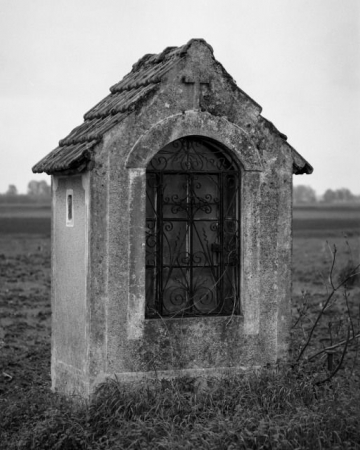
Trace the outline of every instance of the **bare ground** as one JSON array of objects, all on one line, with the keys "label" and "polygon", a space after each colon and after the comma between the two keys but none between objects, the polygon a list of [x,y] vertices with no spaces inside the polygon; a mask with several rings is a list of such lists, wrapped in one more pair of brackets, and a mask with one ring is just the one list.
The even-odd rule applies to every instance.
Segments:
[{"label": "bare ground", "polygon": [[22,390],[34,387],[38,389],[48,389],[50,384],[50,319],[51,315],[50,304],[50,238],[33,235],[1,235],[0,240],[0,386],[0,402],[21,396]]}]

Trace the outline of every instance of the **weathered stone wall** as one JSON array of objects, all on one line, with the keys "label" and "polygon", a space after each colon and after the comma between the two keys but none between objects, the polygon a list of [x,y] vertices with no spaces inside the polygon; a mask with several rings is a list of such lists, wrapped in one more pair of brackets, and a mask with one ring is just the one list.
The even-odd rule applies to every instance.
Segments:
[{"label": "weathered stone wall", "polygon": [[[89,390],[88,381],[88,317],[87,294],[88,258],[88,211],[89,175],[61,177],[53,177],[52,258],[52,380],[53,388],[69,393],[75,391],[87,394]],[[67,227],[66,220],[67,215],[66,206],[66,198],[67,190],[72,190],[74,210],[73,225]]]},{"label": "weathered stone wall", "polygon": [[[286,356],[290,311],[291,263],[291,195],[292,157],[288,146],[274,131],[269,129],[260,115],[261,108],[237,88],[220,64],[215,61],[208,47],[198,43],[189,50],[189,55],[168,73],[156,92],[151,93],[147,99],[120,124],[107,133],[96,155],[95,167],[91,173],[91,227],[90,354],[90,380],[96,382],[113,373],[128,379],[146,375],[171,375],[173,370],[200,375],[207,368],[211,373],[229,368],[241,368],[273,363],[280,357]],[[202,135],[217,139],[239,158],[242,169],[242,254],[241,289],[242,316],[144,320],[145,248],[145,165],[159,148],[159,140],[165,145],[175,139],[190,134]],[[210,80],[210,87],[203,85],[198,105],[203,112],[196,110],[192,88],[181,81],[185,78],[205,77]]]}]

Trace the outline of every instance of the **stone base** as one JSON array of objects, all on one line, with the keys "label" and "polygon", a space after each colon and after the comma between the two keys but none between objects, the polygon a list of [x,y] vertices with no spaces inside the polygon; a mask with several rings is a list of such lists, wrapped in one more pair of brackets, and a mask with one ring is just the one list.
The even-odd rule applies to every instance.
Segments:
[{"label": "stone base", "polygon": [[90,383],[85,374],[79,370],[75,368],[65,364],[61,362],[52,363],[51,373],[52,383],[52,390],[68,396],[75,397],[80,397],[85,398],[89,397],[90,393]]}]

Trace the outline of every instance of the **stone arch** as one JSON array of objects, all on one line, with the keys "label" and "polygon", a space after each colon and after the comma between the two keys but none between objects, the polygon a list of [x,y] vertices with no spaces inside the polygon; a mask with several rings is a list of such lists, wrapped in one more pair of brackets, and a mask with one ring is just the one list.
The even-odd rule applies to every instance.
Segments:
[{"label": "stone arch", "polygon": [[186,111],[169,117],[155,124],[152,128],[139,138],[131,150],[126,160],[126,167],[130,169],[145,169],[148,163],[155,154],[171,142],[183,137],[193,135],[207,137],[224,145],[238,159],[244,171],[263,171],[261,159],[258,151],[250,139],[248,133],[239,127],[228,121],[226,118],[214,116],[206,112]]},{"label": "stone arch", "polygon": [[[213,116],[206,112],[189,111],[171,116],[157,123],[141,136],[131,149],[125,161],[124,169],[128,171],[129,177],[128,193],[129,197],[129,239],[128,243],[129,283],[127,319],[127,339],[136,340],[144,336],[145,328],[145,297],[146,293],[145,280],[145,236],[146,186],[146,172],[148,164],[154,155],[170,143],[184,137],[191,136],[201,136],[217,142],[236,158],[243,173],[242,184],[252,186],[243,190],[246,199],[242,202],[243,207],[248,208],[250,192],[255,197],[259,189],[255,188],[260,184],[260,174],[263,170],[262,161],[258,151],[252,142],[248,133],[244,130],[230,122],[226,118]],[[259,316],[252,314],[259,299],[249,299],[249,280],[244,278],[244,270],[246,270],[246,263],[240,274],[240,283],[243,287],[240,291],[244,327],[253,334],[257,334],[259,326]],[[257,216],[246,210],[241,213],[243,229],[256,228],[257,224],[255,220]],[[246,262],[247,246],[243,245],[241,260]]]}]

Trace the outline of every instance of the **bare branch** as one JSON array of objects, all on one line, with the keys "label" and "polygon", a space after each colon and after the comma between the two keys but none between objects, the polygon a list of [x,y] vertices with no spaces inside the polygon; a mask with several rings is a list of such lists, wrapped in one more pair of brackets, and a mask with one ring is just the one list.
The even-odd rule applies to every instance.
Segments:
[{"label": "bare branch", "polygon": [[298,323],[306,316],[308,308],[308,301],[306,297],[307,293],[306,291],[304,292],[303,290],[302,301],[302,307],[297,308],[299,316],[293,325],[292,328],[295,329]]},{"label": "bare branch", "polygon": [[347,310],[347,315],[351,326],[352,332],[353,337],[355,334],[355,330],[352,318],[348,301],[348,294],[345,285],[345,289],[343,295],[344,297]]},{"label": "bare branch", "polygon": [[335,245],[334,246],[334,250],[332,251],[330,250],[332,254],[332,263],[329,274],[329,279],[332,289],[335,290],[335,288],[333,282],[333,272],[335,264],[336,258],[337,249]]},{"label": "bare branch", "polygon": [[350,338],[350,327],[348,326],[347,338],[346,340],[345,347],[344,347],[340,361],[338,365],[332,373],[325,379],[316,383],[316,385],[320,385],[331,380],[341,368],[345,357],[348,345]]},{"label": "bare branch", "polygon": [[318,356],[323,353],[325,353],[328,351],[333,350],[341,346],[358,338],[360,338],[360,333],[348,339],[346,339],[338,343],[331,346],[327,347],[308,357],[308,359],[309,361],[316,358]]},{"label": "bare branch", "polygon": [[355,272],[359,269],[360,265],[359,263],[354,269],[354,273],[348,276],[335,287],[332,280],[332,274],[335,261],[336,253],[336,248],[334,245],[333,262],[330,272],[330,281],[332,288],[332,290],[317,317],[311,329],[307,339],[303,347],[300,352],[296,361],[299,361],[310,343],[315,329],[321,318],[324,312],[328,306],[330,301],[337,290],[338,290],[344,285],[345,285],[348,280],[357,274],[357,272]]},{"label": "bare branch", "polygon": [[304,353],[310,342],[315,329],[322,316],[324,312],[335,292],[335,288],[329,295],[327,299],[317,317],[310,331],[307,339],[298,356],[296,361],[299,361]]}]

